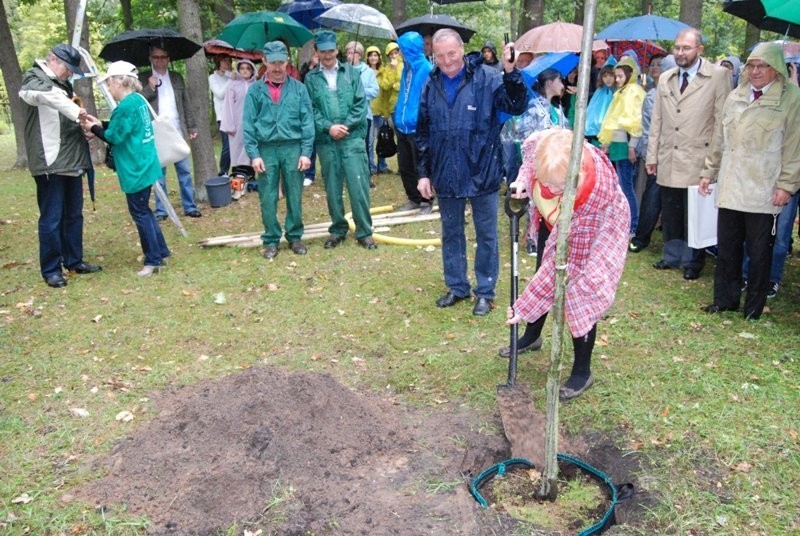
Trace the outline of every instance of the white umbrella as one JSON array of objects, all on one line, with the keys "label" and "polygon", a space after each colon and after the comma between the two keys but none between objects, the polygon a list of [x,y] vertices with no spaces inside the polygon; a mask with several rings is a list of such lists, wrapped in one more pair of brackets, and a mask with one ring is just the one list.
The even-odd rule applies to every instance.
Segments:
[{"label": "white umbrella", "polygon": [[349,32],[353,34],[381,39],[396,40],[397,34],[389,19],[383,14],[374,8],[361,4],[339,4],[327,10],[314,20],[322,25],[332,29]]}]

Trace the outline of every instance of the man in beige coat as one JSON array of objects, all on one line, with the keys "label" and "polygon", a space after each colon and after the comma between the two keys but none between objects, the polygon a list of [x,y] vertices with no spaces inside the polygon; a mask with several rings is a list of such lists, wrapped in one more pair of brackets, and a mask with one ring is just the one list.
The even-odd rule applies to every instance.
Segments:
[{"label": "man in beige coat", "polygon": [[730,72],[702,58],[703,47],[699,30],[689,28],[681,31],[674,41],[674,56],[678,67],[662,74],[659,80],[652,116],[646,162],[646,173],[657,175],[657,184],[661,187],[664,248],[663,257],[653,265],[656,269],[684,268],[683,277],[688,280],[698,279],[705,262],[705,255],[702,249],[687,248],[687,228],[686,223],[688,186],[699,185],[705,162],[718,123],[722,117],[722,107],[731,87]]},{"label": "man in beige coat", "polygon": [[762,43],[755,48],[749,57],[738,88],[730,94],[724,105],[722,120],[700,184],[700,193],[708,196],[711,180],[716,177],[718,216],[718,257],[714,280],[714,302],[703,309],[709,313],[738,310],[741,296],[743,253],[745,246],[750,259],[746,299],[744,303],[744,318],[752,320],[759,319],[767,298],[775,227],[778,214],[800,186],[800,87],[787,82],[788,75],[781,47],[774,43]]}]

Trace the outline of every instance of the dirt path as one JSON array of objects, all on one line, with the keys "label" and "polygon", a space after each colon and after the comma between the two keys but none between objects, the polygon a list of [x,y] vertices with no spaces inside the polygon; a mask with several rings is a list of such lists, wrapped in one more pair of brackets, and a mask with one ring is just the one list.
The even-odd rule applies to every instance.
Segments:
[{"label": "dirt path", "polygon": [[468,493],[464,476],[471,476],[509,455],[499,418],[487,424],[485,417],[452,407],[433,413],[402,406],[392,401],[353,392],[327,375],[283,371],[275,368],[251,368],[242,373],[165,392],[156,402],[160,415],[114,447],[112,454],[96,463],[108,471],[106,477],[85,487],[79,495],[95,504],[110,508],[125,503],[129,512],[149,517],[153,534],[210,535],[236,524],[240,531],[262,529],[264,534],[469,535],[510,533],[516,522],[492,510],[482,510]]}]

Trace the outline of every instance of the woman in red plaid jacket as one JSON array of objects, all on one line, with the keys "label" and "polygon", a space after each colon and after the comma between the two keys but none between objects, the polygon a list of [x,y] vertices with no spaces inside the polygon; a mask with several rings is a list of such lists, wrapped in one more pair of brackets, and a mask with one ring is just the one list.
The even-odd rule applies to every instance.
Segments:
[{"label": "woman in red plaid jacket", "polygon": [[[584,142],[583,156],[569,232],[568,275],[565,306],[566,320],[573,338],[575,356],[571,376],[560,390],[560,400],[565,401],[577,397],[592,385],[594,380],[590,370],[590,362],[596,334],[596,323],[613,302],[617,286],[623,271],[629,235],[630,210],[611,163],[601,151]],[[552,232],[544,244],[538,243],[542,263],[522,294],[508,312],[508,324],[530,322],[522,339],[540,344],[541,331],[555,297],[555,256],[558,214],[565,185],[573,134],[569,129],[551,129],[530,136],[523,144],[523,164],[515,184],[518,197],[531,196],[532,235],[547,236],[537,228],[543,225]]]}]

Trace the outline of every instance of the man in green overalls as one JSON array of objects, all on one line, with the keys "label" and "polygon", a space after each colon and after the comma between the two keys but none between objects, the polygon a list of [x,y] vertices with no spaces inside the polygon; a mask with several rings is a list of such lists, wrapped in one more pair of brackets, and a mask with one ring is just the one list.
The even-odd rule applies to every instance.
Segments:
[{"label": "man in green overalls", "polygon": [[324,248],[334,248],[344,241],[349,227],[344,215],[343,187],[346,183],[356,228],[356,235],[359,245],[367,249],[376,249],[377,245],[372,237],[372,221],[370,213],[369,170],[365,143],[367,103],[359,72],[350,65],[338,62],[336,36],[332,31],[324,30],[315,34],[315,45],[320,61],[318,66],[307,74],[305,83],[312,101],[316,134],[316,145],[321,162],[327,197],[328,208],[332,223],[329,229],[330,236],[324,244]]},{"label": "man in green overalls", "polygon": [[287,76],[288,53],[285,45],[278,40],[265,44],[263,52],[266,69],[265,80],[254,83],[247,92],[243,113],[243,125],[245,150],[251,161],[251,165],[257,174],[262,218],[265,229],[262,239],[264,246],[263,257],[269,260],[278,255],[278,246],[282,232],[277,216],[277,207],[281,178],[287,206],[285,225],[285,236],[291,250],[298,255],[306,254],[307,248],[301,239],[304,231],[302,214],[303,171],[309,168],[314,136],[314,118],[307,90],[301,82]]}]

